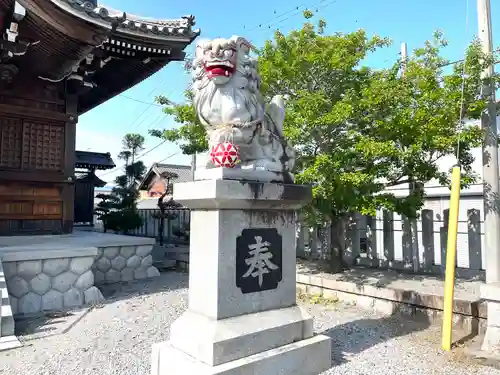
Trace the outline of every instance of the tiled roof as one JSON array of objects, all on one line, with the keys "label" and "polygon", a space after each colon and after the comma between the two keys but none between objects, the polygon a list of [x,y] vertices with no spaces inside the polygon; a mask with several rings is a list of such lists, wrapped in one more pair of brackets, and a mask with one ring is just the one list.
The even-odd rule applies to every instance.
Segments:
[{"label": "tiled roof", "polygon": [[178,177],[172,180],[175,183],[192,181],[192,175],[191,166],[181,165],[165,164],[161,164],[155,163],[152,168],[159,177],[162,174],[167,172],[171,173],[175,173]]},{"label": "tiled roof", "polygon": [[90,172],[76,179],[80,182],[83,182],[91,184],[95,187],[104,187],[107,183],[99,178],[92,172]]},{"label": "tiled roof", "polygon": [[94,168],[101,170],[104,170],[113,168],[116,166],[111,157],[109,153],[103,153],[83,151],[78,151],[77,149],[76,153],[75,168],[83,168],[87,169]]},{"label": "tiled roof", "polygon": [[156,20],[127,14],[102,5],[95,6],[91,1],[85,0],[50,0],[55,4],[64,9],[71,9],[84,18],[95,23],[102,23],[103,21],[110,26],[117,23],[117,30],[132,33],[148,34],[154,38],[182,37],[186,38],[193,39],[200,34],[200,30],[191,30],[195,23],[195,19],[193,15],[185,16],[180,19],[172,20]]},{"label": "tiled roof", "polygon": [[164,164],[154,163],[139,186],[139,190],[146,190],[148,189],[153,177],[160,176],[164,173],[173,173],[178,176],[170,182],[175,183],[193,181],[191,167],[192,166],[186,165]]}]

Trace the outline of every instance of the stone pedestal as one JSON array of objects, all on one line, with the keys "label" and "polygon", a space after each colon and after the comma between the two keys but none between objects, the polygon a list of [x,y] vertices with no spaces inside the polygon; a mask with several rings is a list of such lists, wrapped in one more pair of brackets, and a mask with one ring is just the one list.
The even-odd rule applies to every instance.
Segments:
[{"label": "stone pedestal", "polygon": [[313,336],[312,318],[296,304],[295,215],[295,211],[311,199],[311,187],[217,179],[175,184],[174,199],[192,210],[191,217],[189,296],[188,310],[171,326],[170,341],[154,345],[152,356],[152,375],[216,374],[233,375],[317,375],[331,367],[331,339],[323,335]]},{"label": "stone pedestal", "polygon": [[481,298],[487,302],[487,327],[484,339],[481,348],[481,350],[486,352],[496,357],[500,356],[500,283],[488,283],[481,286]]}]

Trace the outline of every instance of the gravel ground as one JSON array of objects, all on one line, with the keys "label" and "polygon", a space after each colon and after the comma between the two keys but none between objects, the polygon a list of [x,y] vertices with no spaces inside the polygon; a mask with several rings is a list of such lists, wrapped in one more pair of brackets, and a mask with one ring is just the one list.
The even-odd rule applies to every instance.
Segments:
[{"label": "gravel ground", "polygon": [[[66,334],[27,341],[25,347],[0,353],[0,375],[149,375],[151,344],[169,339],[169,324],[185,310],[187,295],[187,274],[167,273],[158,278],[144,283],[133,283],[122,285],[107,286],[102,292],[108,297],[107,303],[92,310]],[[457,351],[452,355],[448,355],[439,350],[439,327],[430,327],[425,322],[413,323],[393,317],[389,318],[367,313],[354,307],[338,304],[327,307],[320,304],[307,304],[315,320],[316,330],[330,335],[334,340],[333,350],[334,362],[331,369],[323,374],[398,375],[403,373],[427,375],[441,374],[468,375],[500,375],[500,370],[473,363]]]}]

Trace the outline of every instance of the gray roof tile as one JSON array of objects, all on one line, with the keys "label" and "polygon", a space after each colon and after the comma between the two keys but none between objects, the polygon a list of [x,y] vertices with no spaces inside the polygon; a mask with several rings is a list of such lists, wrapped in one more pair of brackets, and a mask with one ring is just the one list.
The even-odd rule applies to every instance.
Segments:
[{"label": "gray roof tile", "polygon": [[104,21],[110,24],[118,22],[117,27],[118,32],[120,30],[137,33],[148,34],[159,37],[181,37],[193,39],[200,35],[200,30],[191,30],[195,23],[195,17],[190,15],[174,20],[156,20],[132,15],[101,5],[95,6],[91,1],[85,0],[50,0],[55,4],[61,7],[69,7],[82,16],[99,21]]},{"label": "gray roof tile", "polygon": [[180,165],[166,164],[154,164],[153,169],[158,176],[166,172],[175,173],[178,177],[171,182],[175,183],[192,181],[192,177],[191,166]]},{"label": "gray roof tile", "polygon": [[162,174],[167,172],[176,174],[178,176],[170,182],[175,183],[193,181],[191,167],[192,166],[186,165],[164,164],[154,163],[147,173],[139,186],[139,190],[147,190],[152,180],[156,176],[161,176]]},{"label": "gray roof tile", "polygon": [[116,166],[109,153],[102,153],[86,151],[81,151],[77,150],[76,153],[75,168],[95,168],[101,170],[112,169]]}]

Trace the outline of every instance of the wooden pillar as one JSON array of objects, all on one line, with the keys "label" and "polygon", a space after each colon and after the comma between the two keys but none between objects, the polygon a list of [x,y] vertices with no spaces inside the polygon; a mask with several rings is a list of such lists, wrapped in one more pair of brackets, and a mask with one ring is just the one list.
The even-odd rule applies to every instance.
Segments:
[{"label": "wooden pillar", "polygon": [[65,140],[64,163],[64,181],[61,194],[63,203],[63,208],[62,223],[63,233],[69,233],[73,232],[74,218],[75,177],[75,163],[76,141],[77,107],[78,103],[76,95],[67,95],[66,100],[66,112],[69,116],[69,121],[65,123]]}]

